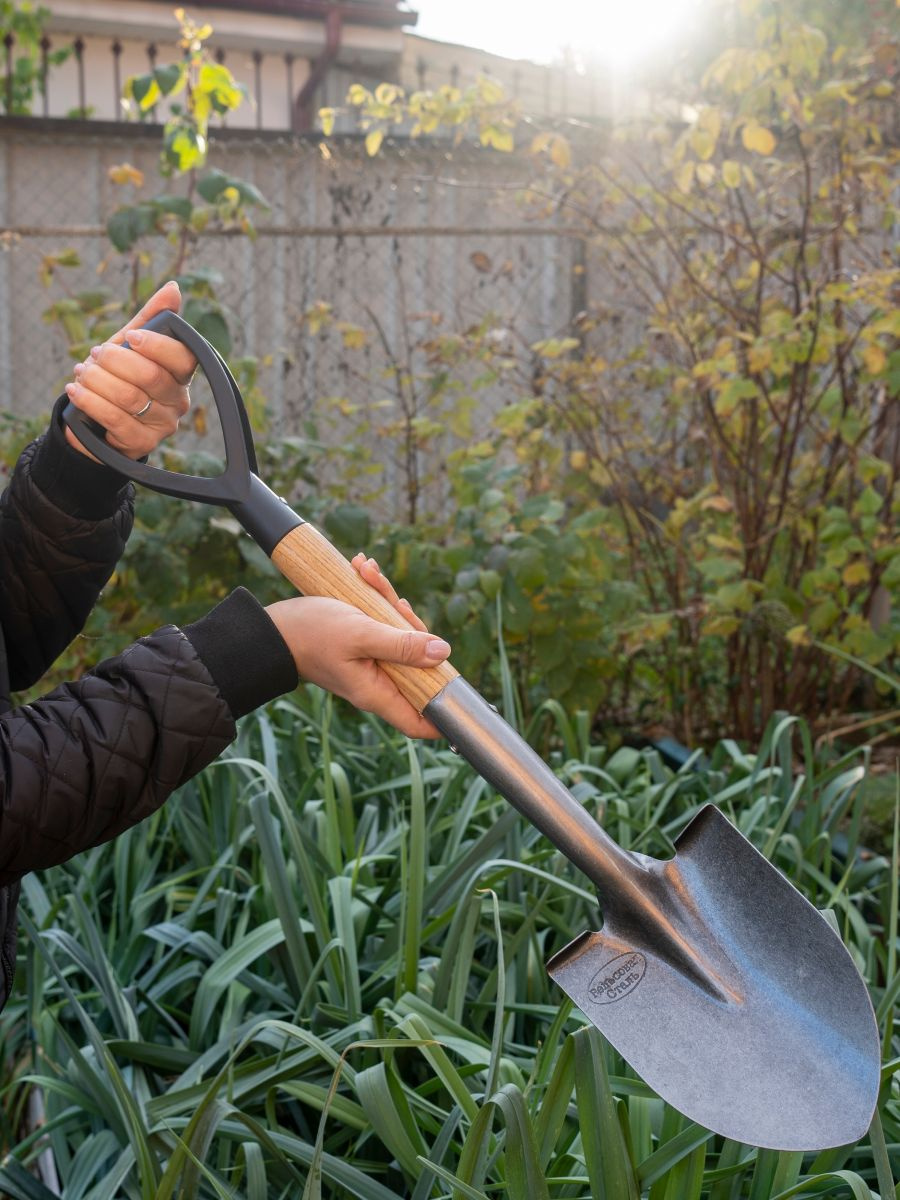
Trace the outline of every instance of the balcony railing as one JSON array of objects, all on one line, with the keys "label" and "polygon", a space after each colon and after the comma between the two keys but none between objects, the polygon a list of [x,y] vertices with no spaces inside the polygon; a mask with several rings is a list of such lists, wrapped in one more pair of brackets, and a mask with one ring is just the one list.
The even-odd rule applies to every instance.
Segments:
[{"label": "balcony railing", "polygon": [[[560,65],[549,67],[503,59],[463,47],[452,47],[415,37],[407,39],[403,54],[377,64],[341,59],[331,65],[317,89],[310,111],[326,106],[341,110],[351,83],[397,82],[411,90],[450,85],[463,87],[483,73],[493,77],[532,114],[600,119],[610,113],[611,100],[607,82]],[[174,45],[94,36],[44,37],[40,43],[36,74],[27,106],[21,106],[21,89],[17,83],[17,48],[12,34],[4,38],[3,82],[0,86],[0,111],[41,117],[90,119],[117,122],[135,118],[123,107],[122,90],[127,79],[176,59],[178,52]],[[298,110],[297,98],[311,71],[311,59],[294,53],[247,47],[215,50],[214,55],[246,87],[250,101],[227,118],[228,127],[283,132],[299,130],[310,124]],[[356,129],[350,116],[337,120],[339,132]],[[166,117],[166,102],[143,119],[158,120]],[[57,61],[60,50],[67,53],[63,62]]]}]

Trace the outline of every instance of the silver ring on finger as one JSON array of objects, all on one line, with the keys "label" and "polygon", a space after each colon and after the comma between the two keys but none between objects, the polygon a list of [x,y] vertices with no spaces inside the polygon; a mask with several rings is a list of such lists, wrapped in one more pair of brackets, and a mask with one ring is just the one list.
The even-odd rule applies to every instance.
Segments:
[{"label": "silver ring on finger", "polygon": [[146,404],[138,411],[132,414],[134,418],[142,418],[148,413],[153,403],[153,399],[148,399]]}]

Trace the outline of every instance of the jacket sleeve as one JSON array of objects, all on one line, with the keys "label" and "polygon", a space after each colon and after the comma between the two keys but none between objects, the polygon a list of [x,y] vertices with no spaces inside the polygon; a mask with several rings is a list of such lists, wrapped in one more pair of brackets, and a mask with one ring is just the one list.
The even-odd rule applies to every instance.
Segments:
[{"label": "jacket sleeve", "polygon": [[11,690],[22,690],[34,684],[81,629],[123,550],[133,522],[133,488],[122,477],[69,447],[59,421],[59,403],[47,433],[25,449],[0,500],[0,623],[6,644]]},{"label": "jacket sleeve", "polygon": [[102,663],[75,683],[63,685],[40,700],[0,716],[0,886],[11,883],[29,871],[63,862],[78,852],[111,839],[160,807],[172,791],[216,758],[233,737],[238,717],[297,685],[297,673],[288,648],[265,611],[249,593],[239,588],[202,620],[182,630],[170,625],[133,644],[123,654]]}]

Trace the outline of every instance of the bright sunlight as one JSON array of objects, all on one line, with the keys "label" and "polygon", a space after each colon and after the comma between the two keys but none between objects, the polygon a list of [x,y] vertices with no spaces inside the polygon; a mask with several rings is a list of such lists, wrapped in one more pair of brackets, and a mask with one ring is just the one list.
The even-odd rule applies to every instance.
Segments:
[{"label": "bright sunlight", "polygon": [[566,52],[583,63],[600,61],[624,71],[666,48],[668,43],[680,44],[699,13],[700,0],[553,0],[550,4],[500,2],[487,0],[407,0],[420,16],[414,31],[424,36],[479,47],[496,54],[548,63]]}]

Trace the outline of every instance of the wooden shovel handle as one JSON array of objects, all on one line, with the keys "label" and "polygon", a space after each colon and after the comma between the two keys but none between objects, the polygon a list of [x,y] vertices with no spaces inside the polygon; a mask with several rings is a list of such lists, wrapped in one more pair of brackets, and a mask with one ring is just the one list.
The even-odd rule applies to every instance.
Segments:
[{"label": "wooden shovel handle", "polygon": [[[340,552],[311,524],[302,524],[288,533],[276,546],[271,555],[273,561],[285,577],[304,594],[332,597],[353,605],[377,620],[403,630],[412,628],[401,614],[373,588],[364,581]],[[401,692],[421,714],[426,706],[458,673],[447,661],[438,666],[426,669],[381,663],[382,668],[393,680]]]}]

